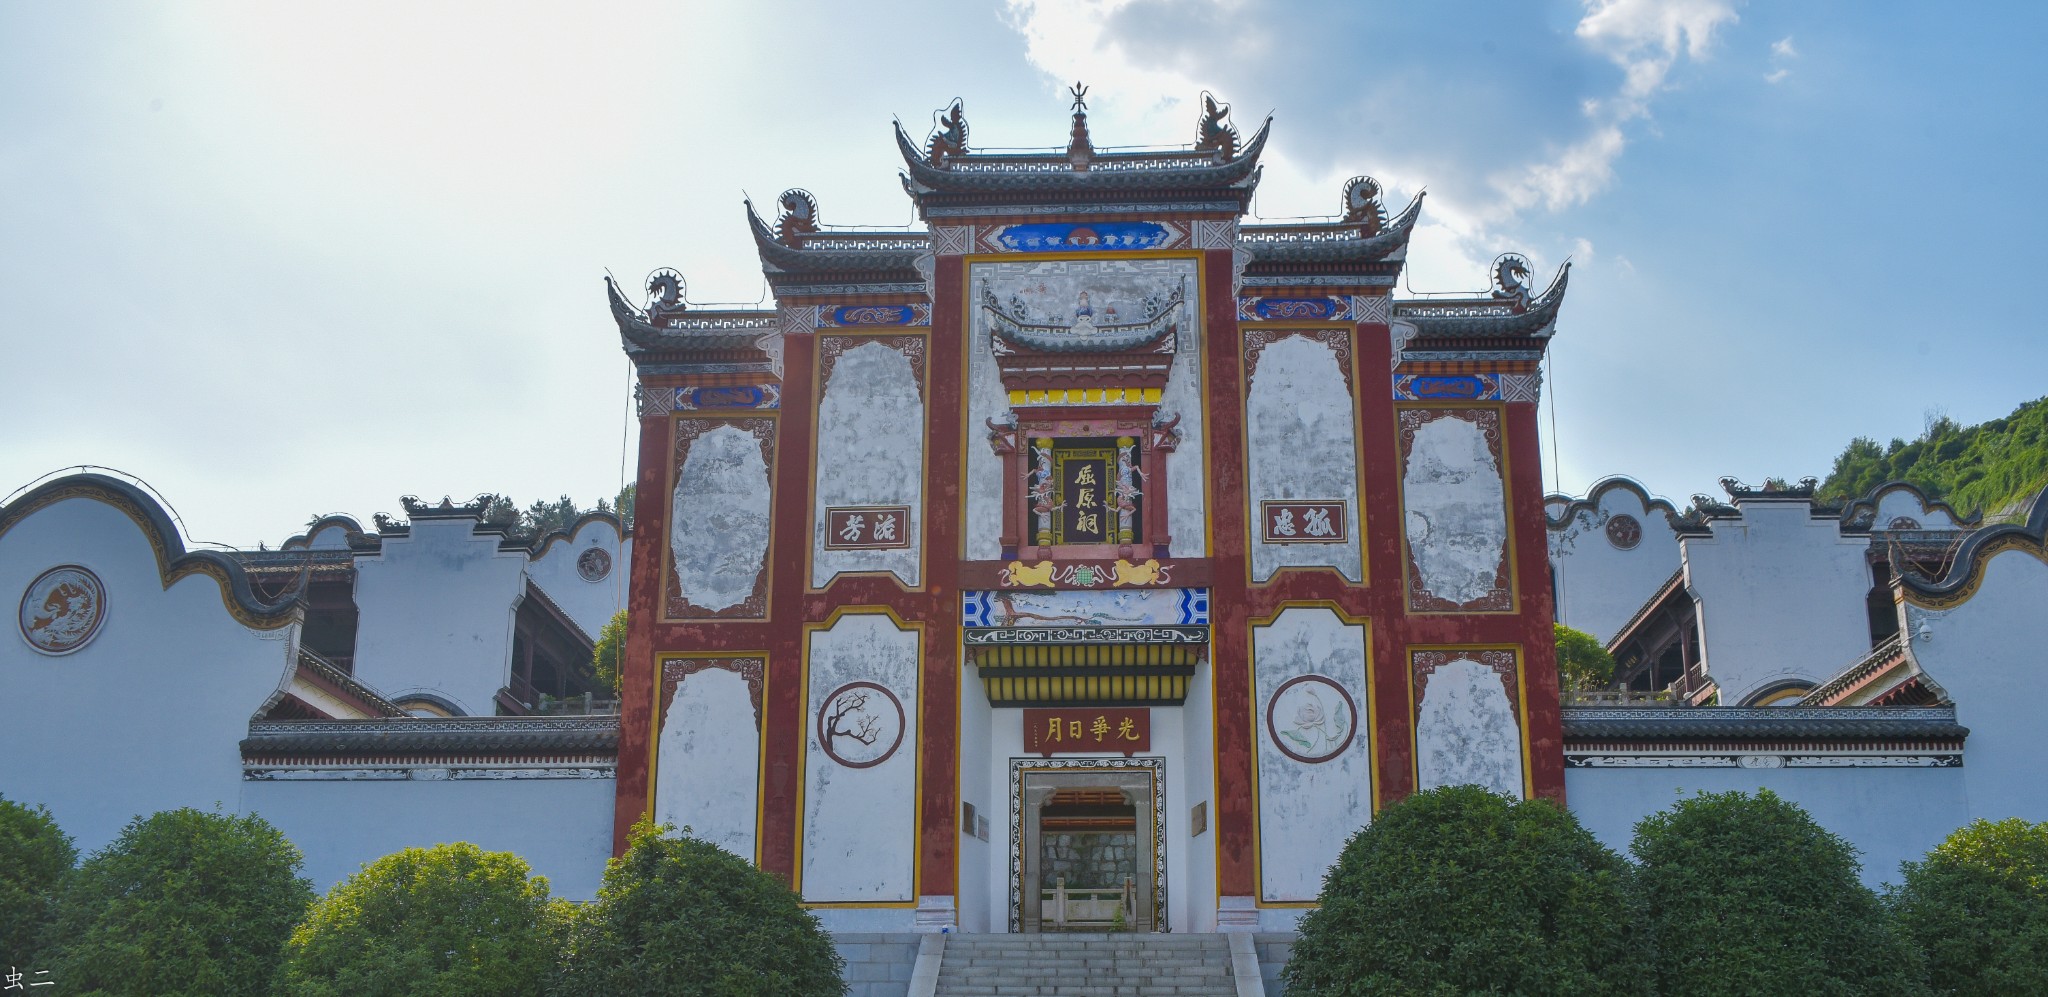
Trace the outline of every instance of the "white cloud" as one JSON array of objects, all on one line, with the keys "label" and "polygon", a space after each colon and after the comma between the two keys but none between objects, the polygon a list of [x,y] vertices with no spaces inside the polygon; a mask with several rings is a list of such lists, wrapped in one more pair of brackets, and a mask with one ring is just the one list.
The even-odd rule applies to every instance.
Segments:
[{"label": "white cloud", "polygon": [[1765,75],[1766,82],[1777,85],[1791,74],[1791,70],[1784,65],[1785,62],[1798,58],[1799,54],[1793,44],[1792,37],[1788,36],[1772,44],[1770,50],[1773,70]]},{"label": "white cloud", "polygon": [[1586,0],[1587,12],[1574,30],[1577,37],[1624,70],[1624,84],[1614,96],[1586,102],[1584,112],[1593,123],[1593,132],[1549,159],[1496,180],[1510,212],[1538,206],[1554,211],[1585,202],[1612,182],[1614,164],[1626,147],[1625,124],[1648,117],[1651,99],[1666,88],[1669,75],[1680,58],[1704,59],[1716,31],[1738,19],[1727,0]]}]

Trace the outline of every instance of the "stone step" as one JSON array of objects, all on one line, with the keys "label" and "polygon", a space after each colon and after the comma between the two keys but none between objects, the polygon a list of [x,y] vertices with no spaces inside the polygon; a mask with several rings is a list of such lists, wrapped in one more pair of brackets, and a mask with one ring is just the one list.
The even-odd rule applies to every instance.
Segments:
[{"label": "stone step", "polygon": [[952,935],[947,941],[938,975],[937,997],[1049,997],[1056,994],[1077,997],[1236,997],[1227,939],[1220,935],[1076,934]]}]

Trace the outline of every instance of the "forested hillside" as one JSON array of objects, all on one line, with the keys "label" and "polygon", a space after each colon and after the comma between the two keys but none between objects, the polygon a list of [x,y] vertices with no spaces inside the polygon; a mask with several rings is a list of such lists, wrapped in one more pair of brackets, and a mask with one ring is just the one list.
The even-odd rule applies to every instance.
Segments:
[{"label": "forested hillside", "polygon": [[1943,415],[1930,420],[1924,434],[1911,441],[1894,439],[1884,446],[1865,436],[1854,439],[1838,457],[1816,496],[1820,501],[1838,503],[1856,499],[1887,480],[1902,479],[1946,500],[1964,515],[1996,514],[2031,497],[2048,483],[2048,397],[2025,403],[2008,416],[1965,428]]}]

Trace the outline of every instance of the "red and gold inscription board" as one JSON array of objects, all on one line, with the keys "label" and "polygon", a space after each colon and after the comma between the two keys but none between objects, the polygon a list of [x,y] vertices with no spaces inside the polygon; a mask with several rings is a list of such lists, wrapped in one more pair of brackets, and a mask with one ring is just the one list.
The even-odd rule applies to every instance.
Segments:
[{"label": "red and gold inscription board", "polygon": [[1022,711],[1024,751],[1033,754],[1118,752],[1127,756],[1150,749],[1150,717],[1148,708],[1027,708]]}]

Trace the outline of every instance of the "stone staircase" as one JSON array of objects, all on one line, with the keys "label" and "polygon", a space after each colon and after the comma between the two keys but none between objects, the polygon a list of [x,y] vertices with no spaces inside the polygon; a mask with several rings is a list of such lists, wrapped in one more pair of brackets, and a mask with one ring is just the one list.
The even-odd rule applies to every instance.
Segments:
[{"label": "stone staircase", "polygon": [[1075,997],[1236,997],[1240,992],[1234,980],[1229,939],[1221,934],[1066,934],[955,934],[946,938],[935,993],[936,997],[1037,997],[1041,995],[1071,995]]}]

